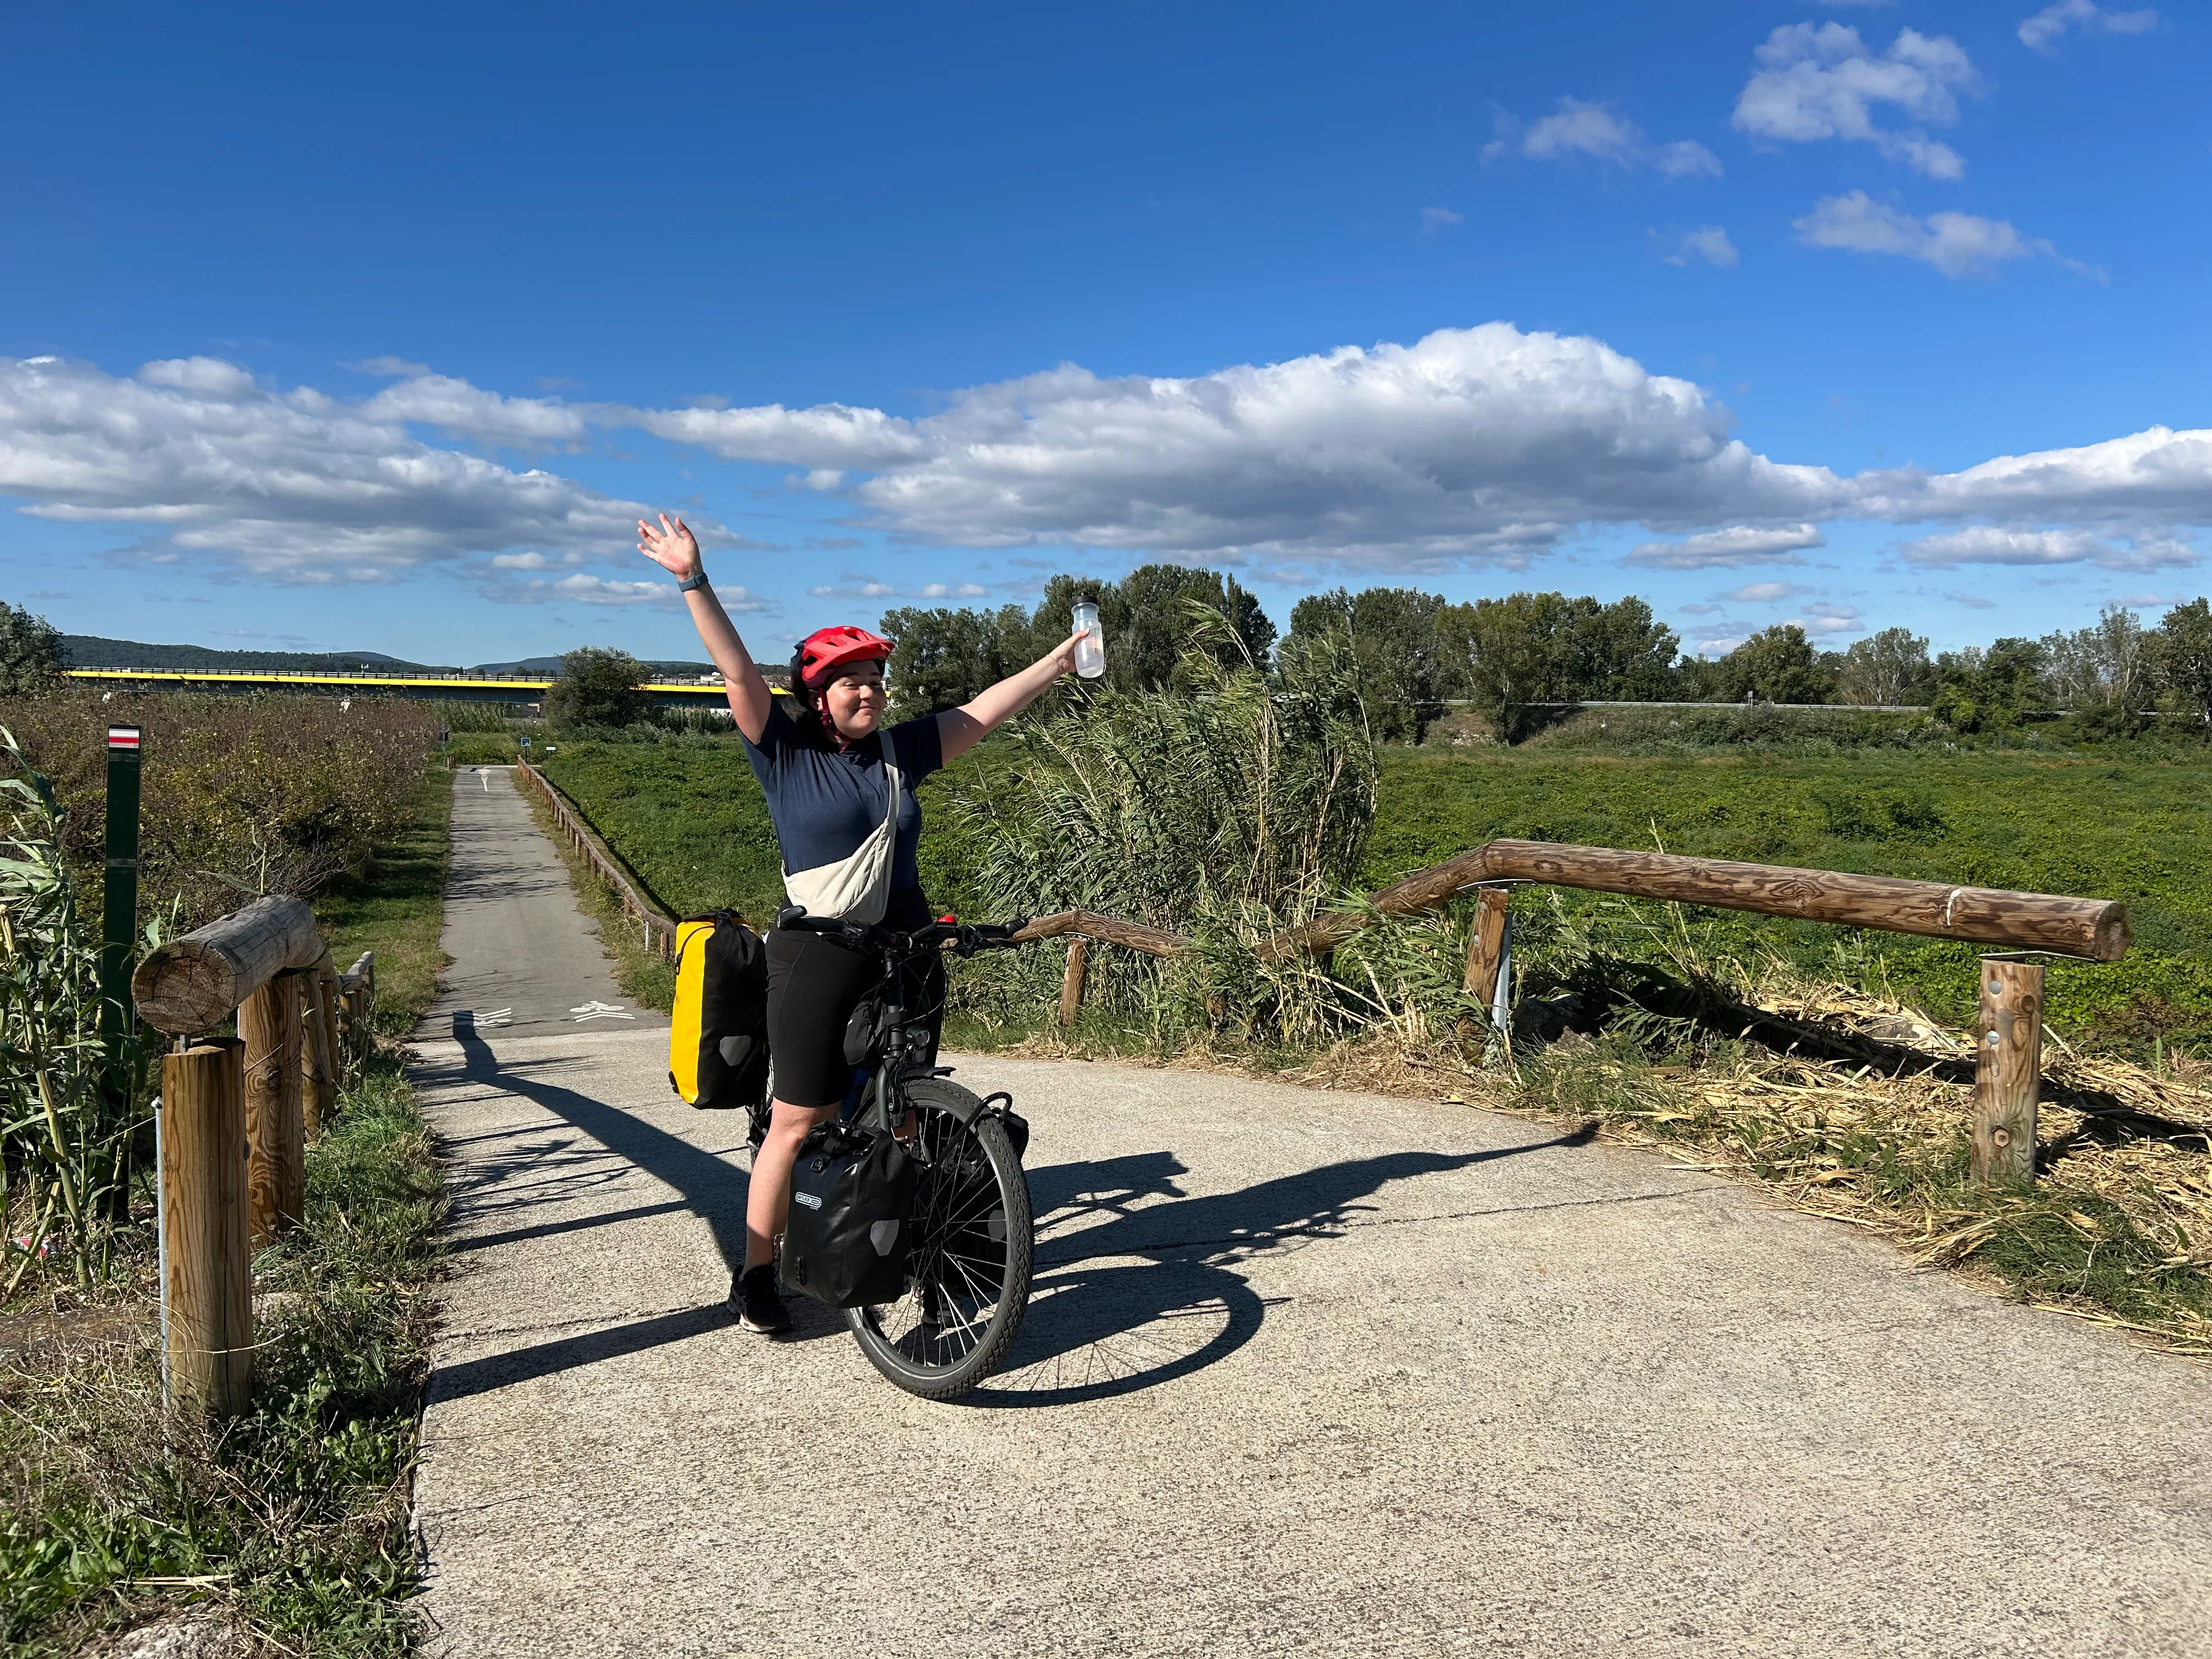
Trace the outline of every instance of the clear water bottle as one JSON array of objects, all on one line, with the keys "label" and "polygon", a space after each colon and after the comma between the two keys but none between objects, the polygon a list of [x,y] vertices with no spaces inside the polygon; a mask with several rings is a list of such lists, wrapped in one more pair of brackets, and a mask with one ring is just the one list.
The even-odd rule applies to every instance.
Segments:
[{"label": "clear water bottle", "polygon": [[1102,678],[1104,672],[1104,651],[1097,605],[1085,600],[1073,605],[1072,614],[1072,630],[1088,630],[1087,636],[1077,643],[1074,668],[1079,677],[1092,679]]}]

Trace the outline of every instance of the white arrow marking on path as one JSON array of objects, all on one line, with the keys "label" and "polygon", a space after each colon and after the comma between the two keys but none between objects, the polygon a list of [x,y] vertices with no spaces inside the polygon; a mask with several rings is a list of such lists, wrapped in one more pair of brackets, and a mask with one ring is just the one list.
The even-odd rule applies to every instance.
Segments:
[{"label": "white arrow marking on path", "polygon": [[496,1011],[490,1011],[477,1017],[476,1024],[480,1027],[505,1025],[512,1024],[513,1008],[509,1007]]},{"label": "white arrow marking on path", "polygon": [[569,1011],[576,1018],[576,1024],[600,1018],[615,1018],[635,1019],[635,1014],[619,1005],[608,1004],[599,1000],[592,1000],[586,1004],[573,1007]]}]

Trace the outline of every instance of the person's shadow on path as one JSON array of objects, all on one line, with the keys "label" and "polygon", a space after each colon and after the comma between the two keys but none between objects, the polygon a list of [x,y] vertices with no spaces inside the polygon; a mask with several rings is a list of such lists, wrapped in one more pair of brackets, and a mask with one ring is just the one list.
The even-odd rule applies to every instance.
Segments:
[{"label": "person's shadow on path", "polygon": [[[1239,1348],[1259,1330],[1265,1306],[1233,1266],[1255,1255],[1339,1237],[1384,1184],[1524,1153],[1588,1144],[1588,1128],[1547,1141],[1462,1153],[1402,1152],[1339,1162],[1222,1194],[1188,1198],[1176,1182],[1188,1170],[1170,1151],[1039,1168],[1029,1176],[1037,1233],[1036,1295],[1003,1371],[1023,1386],[986,1386],[967,1398],[975,1405],[1051,1405],[1126,1393],[1189,1373]],[[537,1066],[502,1066],[465,1010],[452,1018],[464,1061],[459,1072],[425,1071],[426,1083],[471,1082],[524,1097],[599,1143],[603,1154],[543,1136],[460,1170],[462,1212],[526,1212],[620,1177],[623,1159],[673,1188],[677,1200],[462,1238],[453,1248],[462,1251],[688,1209],[706,1223],[726,1265],[743,1262],[746,1173],[734,1164],[623,1110],[533,1074]],[[731,1316],[720,1301],[439,1368],[429,1382],[432,1401],[453,1400],[687,1339],[726,1325]],[[842,1316],[794,1297],[794,1336],[805,1340],[843,1332]],[[1150,1327],[1194,1318],[1193,1338],[1164,1344],[1133,1340]],[[548,1170],[545,1181],[518,1189],[515,1176]]]}]

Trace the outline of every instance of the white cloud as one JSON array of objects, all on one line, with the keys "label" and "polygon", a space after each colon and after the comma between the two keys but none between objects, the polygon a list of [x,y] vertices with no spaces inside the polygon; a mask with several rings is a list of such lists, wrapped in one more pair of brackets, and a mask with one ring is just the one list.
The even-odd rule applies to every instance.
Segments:
[{"label": "white cloud", "polygon": [[373,421],[424,423],[491,443],[534,449],[578,449],[583,446],[588,429],[586,408],[566,404],[557,398],[518,398],[483,391],[464,380],[426,373],[406,380],[375,395],[361,406],[362,416]]},{"label": "white cloud", "polygon": [[633,425],[665,439],[695,445],[724,459],[752,459],[771,454],[780,462],[806,466],[834,476],[841,468],[871,469],[917,459],[926,449],[914,422],[870,409],[857,409],[833,404],[793,411],[779,404],[750,408],[689,408],[679,410],[603,410],[603,419]]},{"label": "white cloud", "polygon": [[1716,596],[1717,599],[1725,602],[1764,604],[1777,603],[1792,597],[1804,591],[1797,585],[1780,580],[1749,584]]},{"label": "white cloud", "polygon": [[1675,179],[1700,175],[1722,176],[1723,169],[1719,159],[1703,145],[1690,140],[1677,140],[1660,146],[1653,155],[1653,165],[1664,178]]},{"label": "white cloud", "polygon": [[1987,518],[2009,523],[2102,523],[2126,532],[2212,524],[2212,430],[2181,431],[2157,427],[2131,435],[2080,447],[1996,458],[1955,473],[1931,477],[1908,467],[1865,474],[1852,481],[1858,509],[1868,516],[1905,523],[1929,519]]},{"label": "white cloud", "polygon": [[1826,545],[1825,536],[1810,523],[1783,527],[1732,526],[1692,535],[1675,543],[1654,542],[1640,544],[1627,556],[1626,564],[1652,568],[1683,569],[1736,567],[1762,564],[1798,565],[1804,563],[1797,550]]},{"label": "white cloud", "polygon": [[1723,165],[1709,149],[1692,140],[1677,140],[1654,148],[1639,128],[1604,103],[1564,96],[1554,112],[1528,124],[1500,107],[1494,115],[1495,139],[1483,148],[1480,157],[1487,164],[1515,155],[1538,161],[1564,161],[1581,156],[1631,169],[1650,165],[1668,179],[1701,175],[1721,176]]},{"label": "white cloud", "polygon": [[1695,260],[1701,260],[1717,267],[1732,267],[1738,264],[1740,255],[1722,226],[1705,226],[1676,237],[1661,240],[1667,250],[1659,255],[1664,263],[1685,267]]},{"label": "white cloud", "polygon": [[811,597],[852,601],[899,598],[924,600],[971,599],[986,597],[990,590],[977,583],[934,581],[915,587],[904,589],[865,576],[847,573],[839,584],[811,587],[808,591]]},{"label": "white cloud", "polygon": [[1865,625],[1861,612],[1855,607],[1816,600],[1806,608],[1805,615],[1788,619],[1784,625],[1795,625],[1803,629],[1806,634],[1815,638],[1832,635],[1864,631]]},{"label": "white cloud", "polygon": [[2020,23],[2017,38],[2031,49],[2048,56],[2057,56],[2057,46],[2070,28],[2078,27],[2083,33],[2138,34],[2155,28],[2160,16],[2154,8],[2118,11],[2104,9],[2091,0],[2060,0]]},{"label": "white cloud", "polygon": [[[556,433],[705,416],[703,433],[734,460],[814,468],[826,446],[878,459],[837,470],[852,518],[841,530],[945,545],[1046,550],[1047,563],[1119,555],[1233,562],[1241,568],[1411,574],[1489,564],[1518,568],[1591,526],[1637,525],[1652,535],[1626,556],[1632,568],[1686,569],[1802,565],[1828,522],[1853,518],[1917,527],[1907,562],[1932,568],[2006,558],[2130,570],[2193,568],[2212,511],[2212,432],[2154,428],[2081,447],[2001,456],[1947,475],[1903,465],[1842,477],[1826,467],[1770,460],[1731,435],[1729,413],[1691,381],[1655,374],[1598,341],[1490,325],[1194,376],[1099,378],[1076,366],[952,392],[942,410],[913,420],[846,406],[665,411],[507,398],[424,375],[359,402],[260,386],[245,368],[213,359],[166,360],[125,377],[57,359],[0,360],[0,491],[35,517],[132,528],[138,558],[208,560],[301,581],[390,581],[428,561],[460,562],[509,597],[646,604],[635,566],[613,584],[580,568],[592,556],[625,562],[642,507],[544,471],[519,471],[419,438],[386,398],[396,392],[477,423]],[[712,547],[739,541],[704,514],[686,514]],[[973,581],[929,597],[981,598]]]},{"label": "white cloud", "polygon": [[433,372],[428,365],[386,354],[341,366],[359,373],[382,377],[419,377],[430,375]]},{"label": "white cloud", "polygon": [[1463,216],[1445,206],[1433,205],[1422,208],[1420,216],[1422,229],[1431,232],[1463,222]]},{"label": "white cloud", "polygon": [[[560,601],[605,607],[653,606],[671,610],[682,609],[682,596],[668,580],[609,579],[580,572],[552,581],[540,577],[520,580],[494,578],[480,582],[480,590],[489,598],[508,603],[530,604]],[[774,607],[743,586],[718,586],[714,590],[725,610],[733,614],[758,613]],[[533,568],[527,566],[506,566],[509,568]]]},{"label": "white cloud", "polygon": [[2010,222],[1951,211],[1937,212],[1923,221],[1856,191],[1846,196],[1821,198],[1808,215],[1792,222],[1806,245],[1918,259],[1954,278],[1985,273],[2004,261],[2038,255],[2051,258],[2080,273],[2101,279],[2101,273],[2059,255],[2047,240],[2023,237]]},{"label": "white cloud", "polygon": [[132,377],[115,377],[86,363],[46,357],[0,360],[0,494],[21,498],[23,513],[55,520],[134,526],[149,533],[141,554],[152,559],[206,553],[261,574],[307,580],[386,580],[416,563],[519,548],[627,550],[641,507],[542,471],[519,471],[417,441],[387,408],[343,404],[313,388],[264,391],[243,368],[209,357],[150,362]]},{"label": "white cloud", "polygon": [[[1804,143],[1831,139],[1869,143],[1887,159],[1900,161],[1929,177],[1953,179],[1964,176],[1965,162],[1954,149],[1926,136],[1925,125],[1949,126],[1960,119],[1956,93],[1979,91],[1979,77],[1964,51],[1948,36],[1929,37],[1903,28],[1886,54],[1875,56],[1851,27],[1832,22],[1778,27],[1754,54],[1758,66],[1739,97],[1732,124],[1753,137],[1779,143]],[[1874,106],[1889,105],[1922,126],[1896,130],[1875,125]]]},{"label": "white cloud", "polygon": [[1846,489],[1826,468],[1777,465],[1728,436],[1729,416],[1688,381],[1654,374],[1595,340],[1522,331],[1496,323],[1432,333],[1409,347],[1387,343],[1193,377],[1099,379],[1076,367],[959,392],[944,412],[912,423],[925,458],[883,471],[851,491],[878,527],[929,542],[981,546],[1070,544],[1212,558],[1241,552],[1418,569],[1460,562],[1521,563],[1579,522],[1636,522],[1693,528],[1717,519],[1802,519],[1823,514]]},{"label": "white cloud", "polygon": [[1942,596],[1946,599],[1970,609],[1979,610],[1988,610],[1995,608],[1996,601],[1984,595],[1960,592],[1946,592]]},{"label": "white cloud", "polygon": [[2109,538],[2078,529],[2021,529],[1978,525],[1908,543],[1901,550],[1910,563],[1943,569],[1967,564],[2045,566],[2087,562],[2111,570],[2137,571],[2194,566],[2202,557],[2190,544],[2162,533],[2147,532],[2127,538],[2124,547]]},{"label": "white cloud", "polygon": [[842,599],[873,599],[896,597],[899,592],[895,586],[868,577],[848,573],[838,584],[811,586],[808,591],[811,597]]}]

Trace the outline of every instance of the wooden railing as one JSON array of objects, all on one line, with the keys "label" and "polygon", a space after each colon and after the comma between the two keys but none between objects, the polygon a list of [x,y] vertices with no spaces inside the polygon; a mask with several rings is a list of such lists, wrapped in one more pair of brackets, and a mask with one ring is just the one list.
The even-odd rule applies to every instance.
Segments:
[{"label": "wooden railing", "polygon": [[[1261,945],[1262,957],[1324,956],[1376,918],[1431,912],[1471,890],[1479,902],[1462,983],[1468,996],[1488,1006],[1501,1035],[1509,1023],[1511,975],[1510,888],[1518,884],[1551,884],[2002,947],[1981,961],[1976,1037],[1977,1075],[1972,1161],[1975,1178],[1989,1183],[2033,1182],[2045,1000],[2044,967],[2021,957],[2050,955],[2104,963],[2118,960],[2131,942],[2126,906],[2117,902],[1565,844],[1499,839],[1417,872],[1372,895],[1358,908],[1329,912]],[[1073,1024],[1081,1005],[1091,939],[1115,944],[1163,957],[1180,953],[1192,942],[1168,931],[1080,910],[1035,920],[1018,939],[1072,935],[1058,1013],[1061,1024]]]},{"label": "wooden railing", "polygon": [[[2043,966],[2019,956],[2052,955],[2106,963],[2120,959],[2131,943],[2127,907],[2118,902],[1601,848],[1501,838],[1418,872],[1367,897],[1361,907],[1325,913],[1261,945],[1261,957],[1325,956],[1376,918],[1424,914],[1474,890],[1478,904],[1462,982],[1467,995],[1487,1006],[1502,1036],[1510,1022],[1511,968],[1510,889],[1519,884],[1557,885],[2000,947],[1982,960],[1977,1028],[1977,1101],[1972,1144],[1974,1176],[1988,1182],[2033,1181],[2045,1000]],[[1168,930],[1079,908],[1031,920],[1014,938],[1022,943],[1063,936],[1070,939],[1057,1018],[1065,1025],[1078,1019],[1094,940],[1168,958],[1191,949],[1192,940]],[[559,790],[526,763],[516,769],[543,793],[559,826],[666,953],[672,953],[674,926]]]},{"label": "wooden railing", "polygon": [[[131,988],[139,1018],[179,1042],[164,1057],[157,1125],[165,1372],[171,1397],[223,1415],[243,1410],[251,1392],[254,1342],[249,1263],[252,1251],[283,1237],[305,1216],[305,1149],[332,1121],[339,1090],[374,1052],[374,957],[365,951],[346,973],[337,973],[307,905],[295,898],[272,896],[158,948],[137,969]],[[237,1036],[210,1035],[236,1014]]]},{"label": "wooden railing", "polygon": [[514,772],[538,791],[563,836],[602,880],[617,892],[625,917],[637,921],[642,939],[657,955],[673,959],[677,920],[647,894],[641,880],[606,844],[588,823],[580,809],[544,775],[526,762],[517,762]]}]

